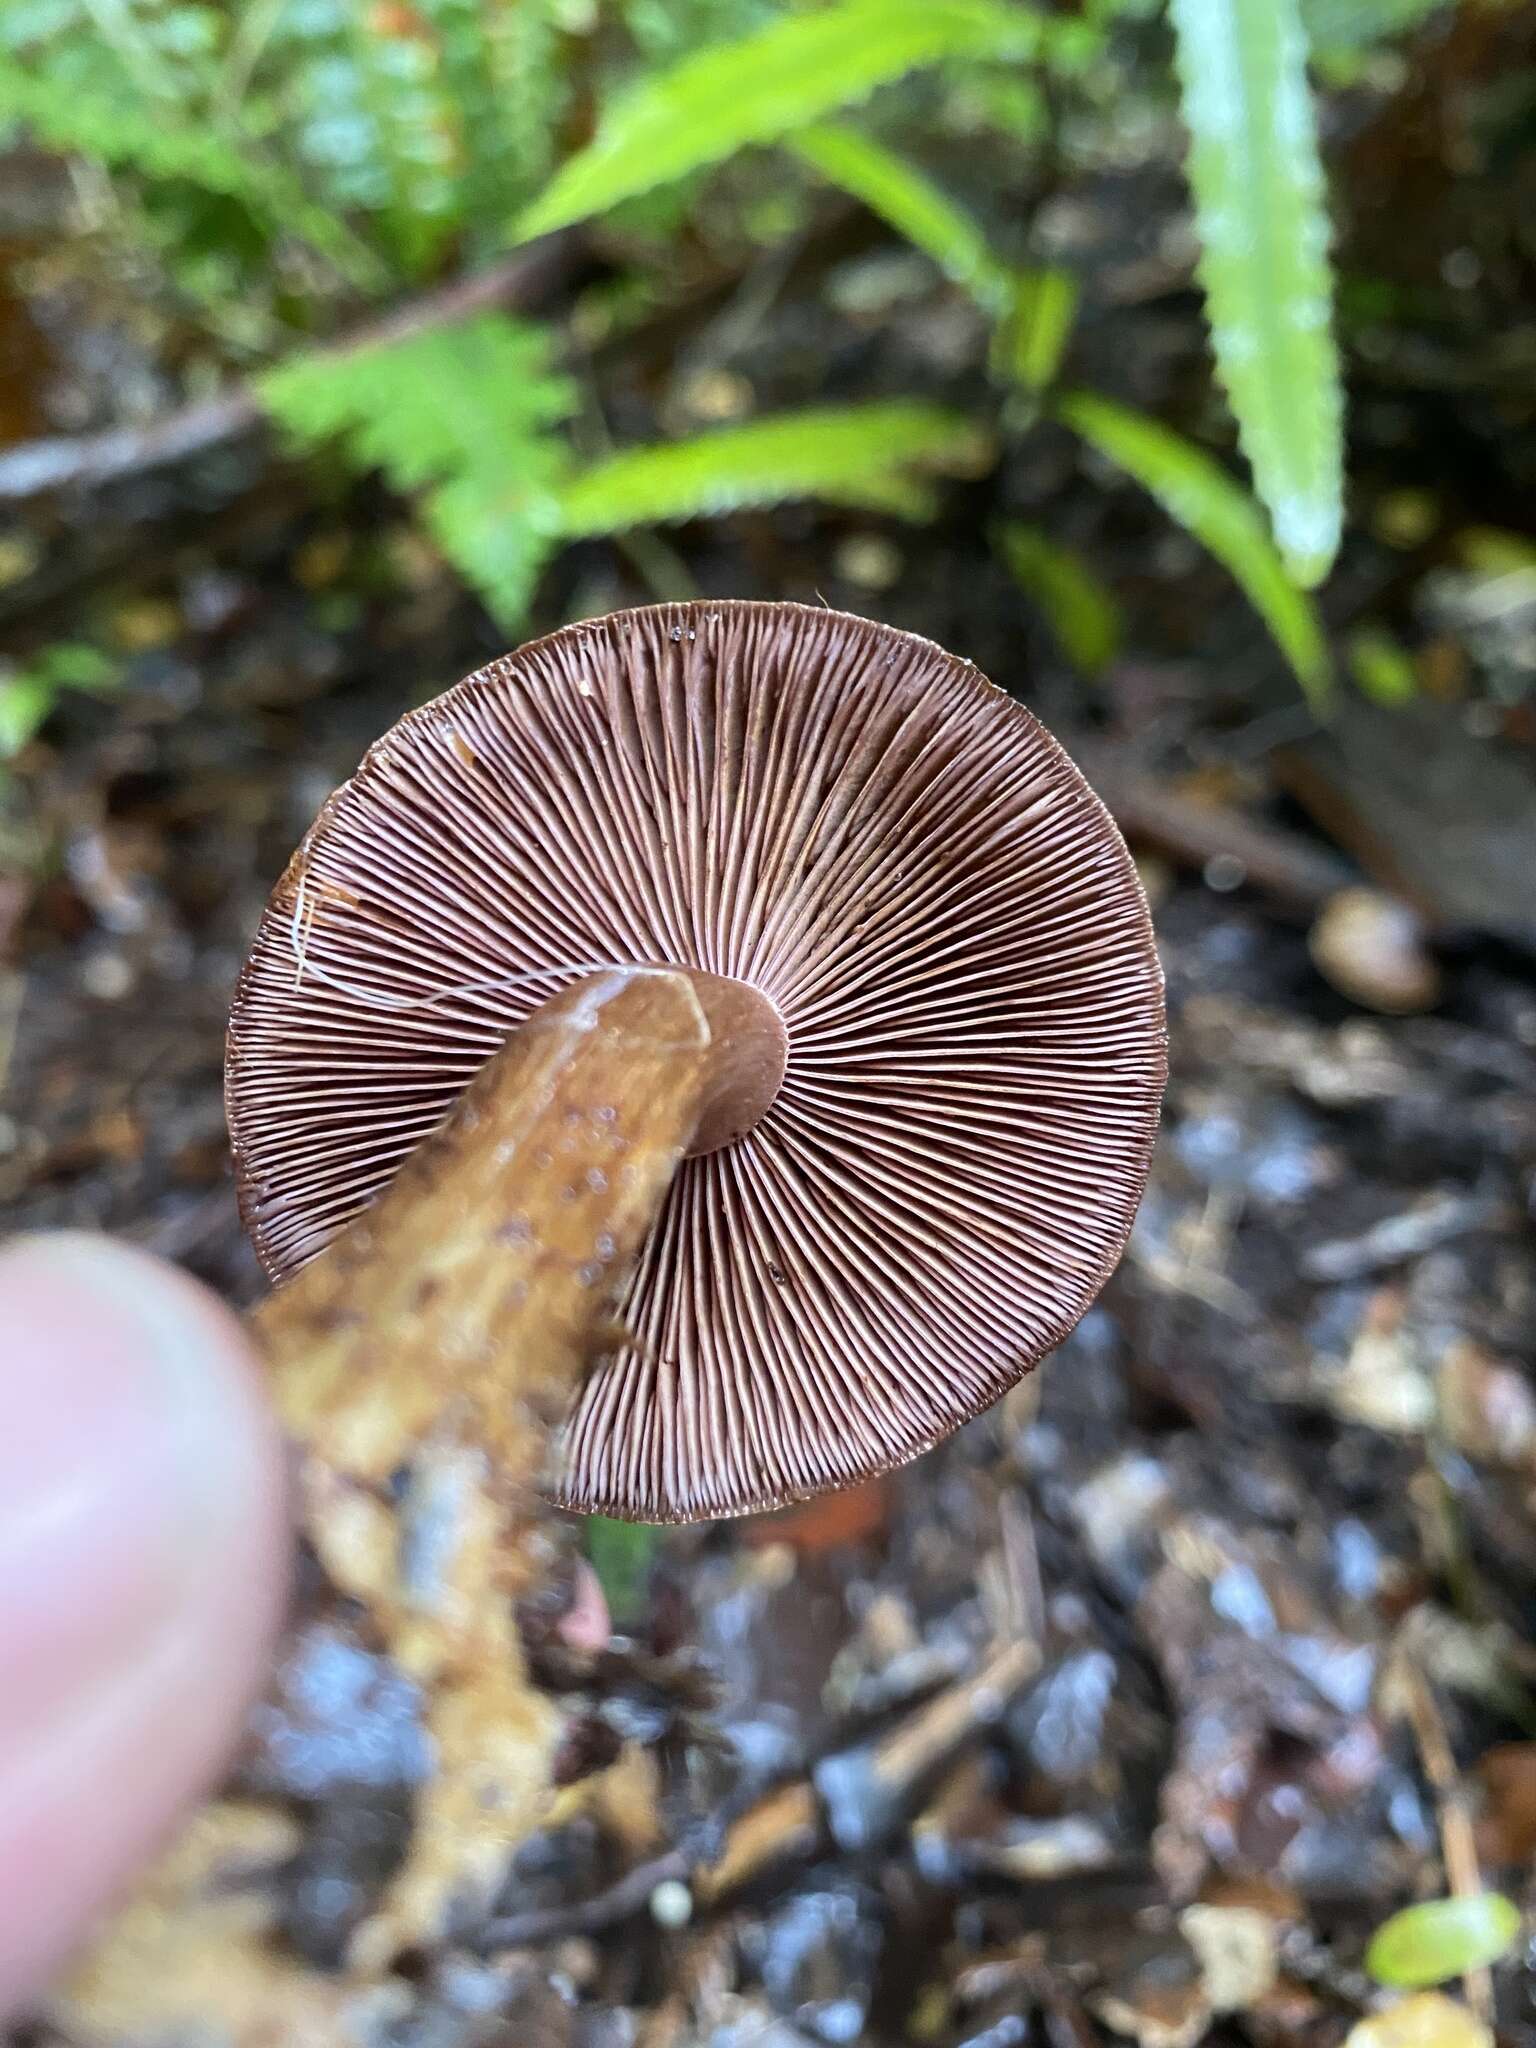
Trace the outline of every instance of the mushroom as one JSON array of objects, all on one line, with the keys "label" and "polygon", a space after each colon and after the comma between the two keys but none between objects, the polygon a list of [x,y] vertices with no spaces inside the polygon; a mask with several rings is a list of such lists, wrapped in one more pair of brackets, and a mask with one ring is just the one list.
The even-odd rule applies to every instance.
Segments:
[{"label": "mushroom", "polygon": [[[568,627],[486,667],[395,725],[324,807],[270,901],[238,990],[230,1027],[227,1098],[244,1218],[269,1276],[284,1282],[370,1205],[499,1046],[564,989],[615,969],[656,966],[684,973],[707,1020],[711,1050],[698,1124],[618,1307],[624,1336],[589,1372],[559,1439],[549,1492],[568,1507],[657,1522],[745,1513],[854,1483],[918,1455],[988,1406],[1074,1327],[1121,1256],[1148,1169],[1166,1066],[1162,983],[1146,904],[1123,840],[1075,767],[1029,712],[967,664],[917,636],[842,614],[789,604],[714,602],[639,609]],[[582,1176],[619,1170],[581,1152]]]},{"label": "mushroom", "polygon": [[[50,2009],[73,2037],[176,2041],[205,2023],[210,1997],[275,2039],[333,2038],[342,1999],[492,1909],[514,1847],[547,1815],[565,1711],[529,1674],[511,1603],[551,1562],[531,1488],[566,1409],[553,1493],[568,1504],[656,1520],[745,1511],[849,1482],[913,1456],[993,1400],[1076,1322],[1120,1254],[1148,1165],[1165,1065],[1162,989],[1145,905],[1122,841],[1080,775],[1026,711],[930,642],[840,615],[781,605],[719,604],[641,610],[565,630],[487,668],[400,723],[325,807],[271,900],[231,1020],[228,1096],[244,1212],[277,1290],[250,1318],[294,1452],[296,1514],[317,1575],[306,1594],[411,1679],[432,1769],[412,1795],[409,1837],[347,1944],[348,1986],[321,1980],[281,1944],[279,1891],[229,1918],[231,1876],[273,1850],[272,1815],[239,1792],[208,1808],[147,1878]],[[983,1678],[1022,1670],[1016,1645]]]}]

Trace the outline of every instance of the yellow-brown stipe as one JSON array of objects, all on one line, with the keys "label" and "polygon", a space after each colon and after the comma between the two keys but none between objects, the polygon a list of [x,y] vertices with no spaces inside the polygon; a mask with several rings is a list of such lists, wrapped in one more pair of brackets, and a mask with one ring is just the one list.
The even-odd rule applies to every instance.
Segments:
[{"label": "yellow-brown stipe", "polygon": [[433,1755],[404,1860],[350,1947],[350,1994],[270,1947],[272,1909],[228,1889],[232,1869],[282,1859],[285,1815],[251,1801],[223,1801],[198,1817],[65,1989],[59,2015],[86,2039],[145,2043],[186,2039],[346,2041],[340,2005],[406,1949],[442,1936],[449,1908],[484,1909],[511,1849],[543,1817],[558,1726],[556,1708],[528,1682],[511,1603],[539,1571],[536,1490],[550,1435],[605,1337],[612,1304],[694,1132],[707,1084],[709,1029],[688,979],[656,969],[597,974],[543,1007],[493,1059],[372,1208],[253,1315],[280,1414],[298,1449],[298,1521],[338,1595],[362,1608],[373,1644],[421,1686]]}]

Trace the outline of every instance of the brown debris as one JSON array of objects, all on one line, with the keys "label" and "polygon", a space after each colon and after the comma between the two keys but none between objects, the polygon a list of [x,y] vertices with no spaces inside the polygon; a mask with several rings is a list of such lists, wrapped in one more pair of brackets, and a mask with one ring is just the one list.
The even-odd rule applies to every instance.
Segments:
[{"label": "brown debris", "polygon": [[1511,1470],[1536,1473],[1536,1396],[1527,1377],[1514,1365],[1490,1357],[1482,1347],[1466,1338],[1451,1345],[1440,1363],[1436,1385],[1440,1421],[1452,1443],[1473,1458]]},{"label": "brown debris", "polygon": [[1302,1271],[1308,1279],[1335,1281],[1352,1280],[1402,1264],[1460,1236],[1505,1221],[1505,1213],[1500,1202],[1481,1194],[1460,1194],[1447,1191],[1434,1195],[1404,1212],[1382,1219],[1359,1237],[1314,1245],[1302,1262]]},{"label": "brown debris", "polygon": [[1481,1859],[1494,1868],[1523,1865],[1536,1858],[1536,1741],[1502,1743],[1485,1753],[1475,1765],[1474,1778],[1481,1801],[1476,1826],[1476,1846]]},{"label": "brown debris", "polygon": [[1039,1667],[1040,1652],[1032,1642],[1016,1641],[997,1647],[977,1673],[943,1690],[876,1744],[824,1758],[816,1777],[834,1839],[845,1849],[863,1849],[885,1838],[938,1770],[1000,1718],[1014,1697]]},{"label": "brown debris", "polygon": [[1343,694],[1326,730],[1271,757],[1278,778],[1335,843],[1350,852],[1379,886],[1416,908],[1431,930],[1467,928],[1495,931],[1528,944],[1534,927],[1527,877],[1536,870],[1536,777],[1528,748],[1495,746],[1470,732],[1457,707],[1425,697],[1388,709]]},{"label": "brown debris", "polygon": [[694,1875],[693,1894],[704,1904],[713,1904],[768,1872],[814,1854],[825,1833],[820,1804],[811,1785],[796,1781],[775,1790],[739,1817],[729,1829],[721,1855]]},{"label": "brown debris", "polygon": [[1272,1916],[1254,1906],[1196,1903],[1179,1915],[1179,1929],[1199,1960],[1204,1991],[1213,2012],[1245,2011],[1260,2001],[1273,1989],[1278,1973],[1278,1928]]},{"label": "brown debris", "polygon": [[1212,1519],[1191,1517],[1163,1531],[1164,1561],[1149,1580],[1139,1602],[1142,1621],[1178,1708],[1177,1748],[1160,1792],[1161,1823],[1152,1843],[1157,1869],[1174,1898],[1191,1898],[1212,1871],[1284,1870],[1284,1853],[1309,1812],[1347,1805],[1376,1774],[1381,1750],[1367,1713],[1375,1661],[1364,1647],[1353,1646],[1316,1613],[1303,1586],[1274,1547],[1244,1541]]},{"label": "brown debris", "polygon": [[800,1553],[814,1553],[842,1546],[875,1541],[885,1532],[889,1522],[891,1503],[889,1478],[884,1474],[838,1493],[820,1496],[775,1514],[762,1516],[744,1524],[743,1541],[754,1547],[784,1542]]},{"label": "brown debris", "polygon": [[1138,2048],[1194,2048],[1210,2028],[1213,2012],[1197,1956],[1188,1944],[1175,1938],[1130,1945],[1112,1981],[1089,2001],[1092,2009],[1111,2031],[1134,2041]]},{"label": "brown debris", "polygon": [[1215,862],[1230,863],[1237,879],[1268,894],[1289,912],[1315,912],[1348,883],[1350,868],[1339,856],[1295,833],[1252,816],[1225,803],[1195,797],[1139,766],[1126,745],[1074,737],[1069,744],[1132,846],[1153,848],[1183,867],[1202,875]]}]

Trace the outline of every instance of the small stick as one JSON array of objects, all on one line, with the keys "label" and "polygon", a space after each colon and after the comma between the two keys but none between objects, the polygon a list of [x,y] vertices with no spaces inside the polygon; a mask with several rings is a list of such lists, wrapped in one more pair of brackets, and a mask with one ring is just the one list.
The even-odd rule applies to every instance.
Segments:
[{"label": "small stick", "polygon": [[1349,864],[1327,848],[1315,846],[1301,835],[1223,805],[1203,803],[1182,794],[1152,774],[1138,768],[1123,745],[1074,734],[1069,747],[1131,843],[1153,847],[1183,868],[1202,871],[1213,858],[1230,858],[1240,863],[1246,882],[1293,911],[1309,916],[1356,876]]},{"label": "small stick", "polygon": [[1005,1594],[1008,1607],[1008,1637],[1031,1643],[1038,1653],[1046,1638],[1047,1624],[1044,1588],[1028,1495],[1007,1488],[998,1495],[997,1504]]},{"label": "small stick", "polygon": [[[81,437],[50,437],[17,444],[0,453],[0,503],[23,503],[50,490],[99,487],[173,464],[227,445],[260,427],[268,416],[253,384],[245,384],[206,400],[195,401],[144,426],[121,427]],[[547,296],[572,268],[569,238],[553,236],[531,247],[520,248],[479,272],[452,281],[316,350],[314,359],[336,360],[401,341],[436,328],[457,324],[502,305],[525,306]]]},{"label": "small stick", "polygon": [[[1446,1879],[1453,1897],[1477,1897],[1484,1889],[1472,1820],[1442,1714],[1426,1676],[1416,1662],[1404,1660],[1405,1702],[1424,1771],[1436,1798]],[[1463,1984],[1470,2007],[1491,2027],[1494,2013],[1492,1977],[1485,1965],[1464,1973]]]},{"label": "small stick", "polygon": [[774,1789],[745,1811],[730,1825],[723,1848],[714,1862],[693,1872],[691,1882],[695,1898],[704,1906],[712,1906],[769,1872],[812,1857],[826,1837],[821,1808],[811,1783],[799,1779]]},{"label": "small stick", "polygon": [[630,1869],[606,1890],[589,1899],[564,1906],[528,1911],[492,1920],[474,1936],[473,1947],[479,1953],[494,1954],[510,1948],[531,1946],[577,1935],[589,1935],[605,1931],[642,1912],[659,1884],[688,1879],[690,1862],[684,1852],[674,1848]]},{"label": "small stick", "polygon": [[874,1744],[824,1758],[813,1775],[834,1839],[843,1850],[853,1853],[866,1851],[898,1825],[900,1817],[919,1788],[983,1728],[995,1722],[1040,1666],[1041,1652],[1036,1642],[1021,1638],[996,1647],[981,1670],[943,1690],[907,1720]]}]

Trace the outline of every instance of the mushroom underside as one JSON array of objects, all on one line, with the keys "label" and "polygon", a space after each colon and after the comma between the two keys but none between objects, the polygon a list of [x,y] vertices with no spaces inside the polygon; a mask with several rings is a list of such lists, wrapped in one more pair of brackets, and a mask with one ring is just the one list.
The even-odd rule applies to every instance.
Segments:
[{"label": "mushroom underside", "polygon": [[[614,964],[690,968],[719,1048],[715,1090],[618,1309],[633,1341],[595,1366],[566,1426],[550,1491],[567,1506],[659,1521],[741,1513],[851,1482],[923,1451],[994,1400],[1077,1322],[1121,1253],[1147,1171],[1166,1065],[1162,986],[1145,902],[1123,841],[1069,759],[1023,707],[929,641],[834,613],[781,604],[655,607],[567,628],[482,670],[394,727],[326,806],[273,897],[243,976],[231,1024],[228,1098],[245,1219],[272,1277],[294,1272],[370,1201],[511,1029],[570,982]],[[572,1154],[572,1171],[623,1170]]]}]

